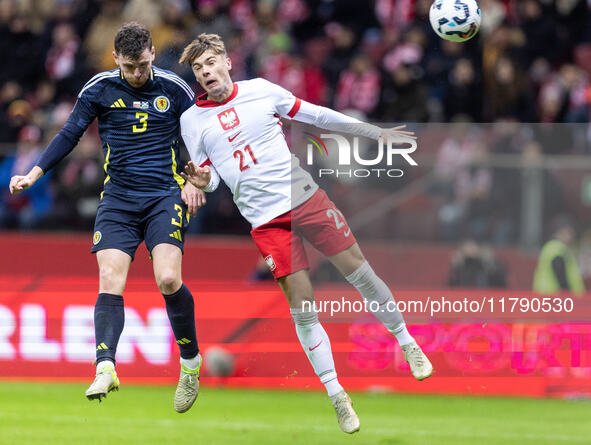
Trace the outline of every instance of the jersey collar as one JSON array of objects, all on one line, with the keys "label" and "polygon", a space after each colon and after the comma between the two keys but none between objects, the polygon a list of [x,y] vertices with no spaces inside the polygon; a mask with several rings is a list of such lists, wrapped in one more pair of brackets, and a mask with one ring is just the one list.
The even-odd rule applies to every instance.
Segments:
[{"label": "jersey collar", "polygon": [[218,102],[211,100],[207,100],[207,92],[197,97],[196,102],[197,107],[213,107],[220,106],[224,105],[235,98],[238,92],[238,85],[235,83],[233,83],[233,88],[232,92],[229,97],[222,102]]}]

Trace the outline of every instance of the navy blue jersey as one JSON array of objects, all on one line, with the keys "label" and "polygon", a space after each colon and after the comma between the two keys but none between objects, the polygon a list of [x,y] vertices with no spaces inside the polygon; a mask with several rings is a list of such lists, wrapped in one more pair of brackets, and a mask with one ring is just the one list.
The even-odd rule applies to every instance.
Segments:
[{"label": "navy blue jersey", "polygon": [[183,186],[184,180],[179,174],[179,116],[194,103],[194,93],[182,79],[172,72],[153,67],[149,80],[140,88],[130,87],[119,69],[96,74],[81,90],[73,110],[67,122],[39,160],[38,165],[45,171],[53,166],[73,149],[82,134],[96,116],[105,159],[105,193],[121,193],[135,195],[164,195]]}]

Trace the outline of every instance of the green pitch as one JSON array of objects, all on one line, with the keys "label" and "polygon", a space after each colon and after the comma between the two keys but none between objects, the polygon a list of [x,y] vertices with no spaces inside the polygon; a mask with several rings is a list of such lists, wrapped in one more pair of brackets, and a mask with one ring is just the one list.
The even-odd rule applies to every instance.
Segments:
[{"label": "green pitch", "polygon": [[56,384],[0,382],[0,444],[37,445],[90,445],[241,444],[378,444],[383,445],[454,444],[486,445],[511,444],[591,444],[591,401],[535,400],[529,399],[376,394],[350,394],[361,420],[361,431],[352,437],[339,431],[329,399],[323,393],[313,392],[228,390],[203,387],[196,404],[188,413],[178,414],[173,411],[172,403],[174,388],[123,385],[119,392],[110,394],[101,404],[88,402],[84,396],[85,384]]}]

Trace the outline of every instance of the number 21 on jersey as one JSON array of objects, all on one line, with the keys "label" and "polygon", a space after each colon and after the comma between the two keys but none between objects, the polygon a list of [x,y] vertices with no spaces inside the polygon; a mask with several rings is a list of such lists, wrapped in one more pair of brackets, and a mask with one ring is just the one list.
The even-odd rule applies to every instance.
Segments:
[{"label": "number 21 on jersey", "polygon": [[[236,150],[233,154],[234,158],[239,160],[239,167],[240,171],[246,171],[250,166],[247,158],[245,164],[245,155],[242,150]],[[254,164],[259,164],[249,144],[244,147],[244,152],[248,153]]]}]

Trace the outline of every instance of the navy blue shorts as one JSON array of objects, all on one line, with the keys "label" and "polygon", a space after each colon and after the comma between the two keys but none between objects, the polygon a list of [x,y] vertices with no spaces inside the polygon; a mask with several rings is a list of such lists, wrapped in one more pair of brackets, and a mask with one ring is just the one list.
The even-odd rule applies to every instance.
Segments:
[{"label": "navy blue shorts", "polygon": [[106,249],[118,249],[128,254],[133,258],[138,245],[144,240],[149,253],[157,244],[166,243],[176,245],[183,251],[185,233],[189,222],[189,216],[186,205],[182,200],[180,191],[170,195],[151,197],[144,197],[117,195],[104,195],[99,204],[95,221],[94,229],[92,253]]}]

